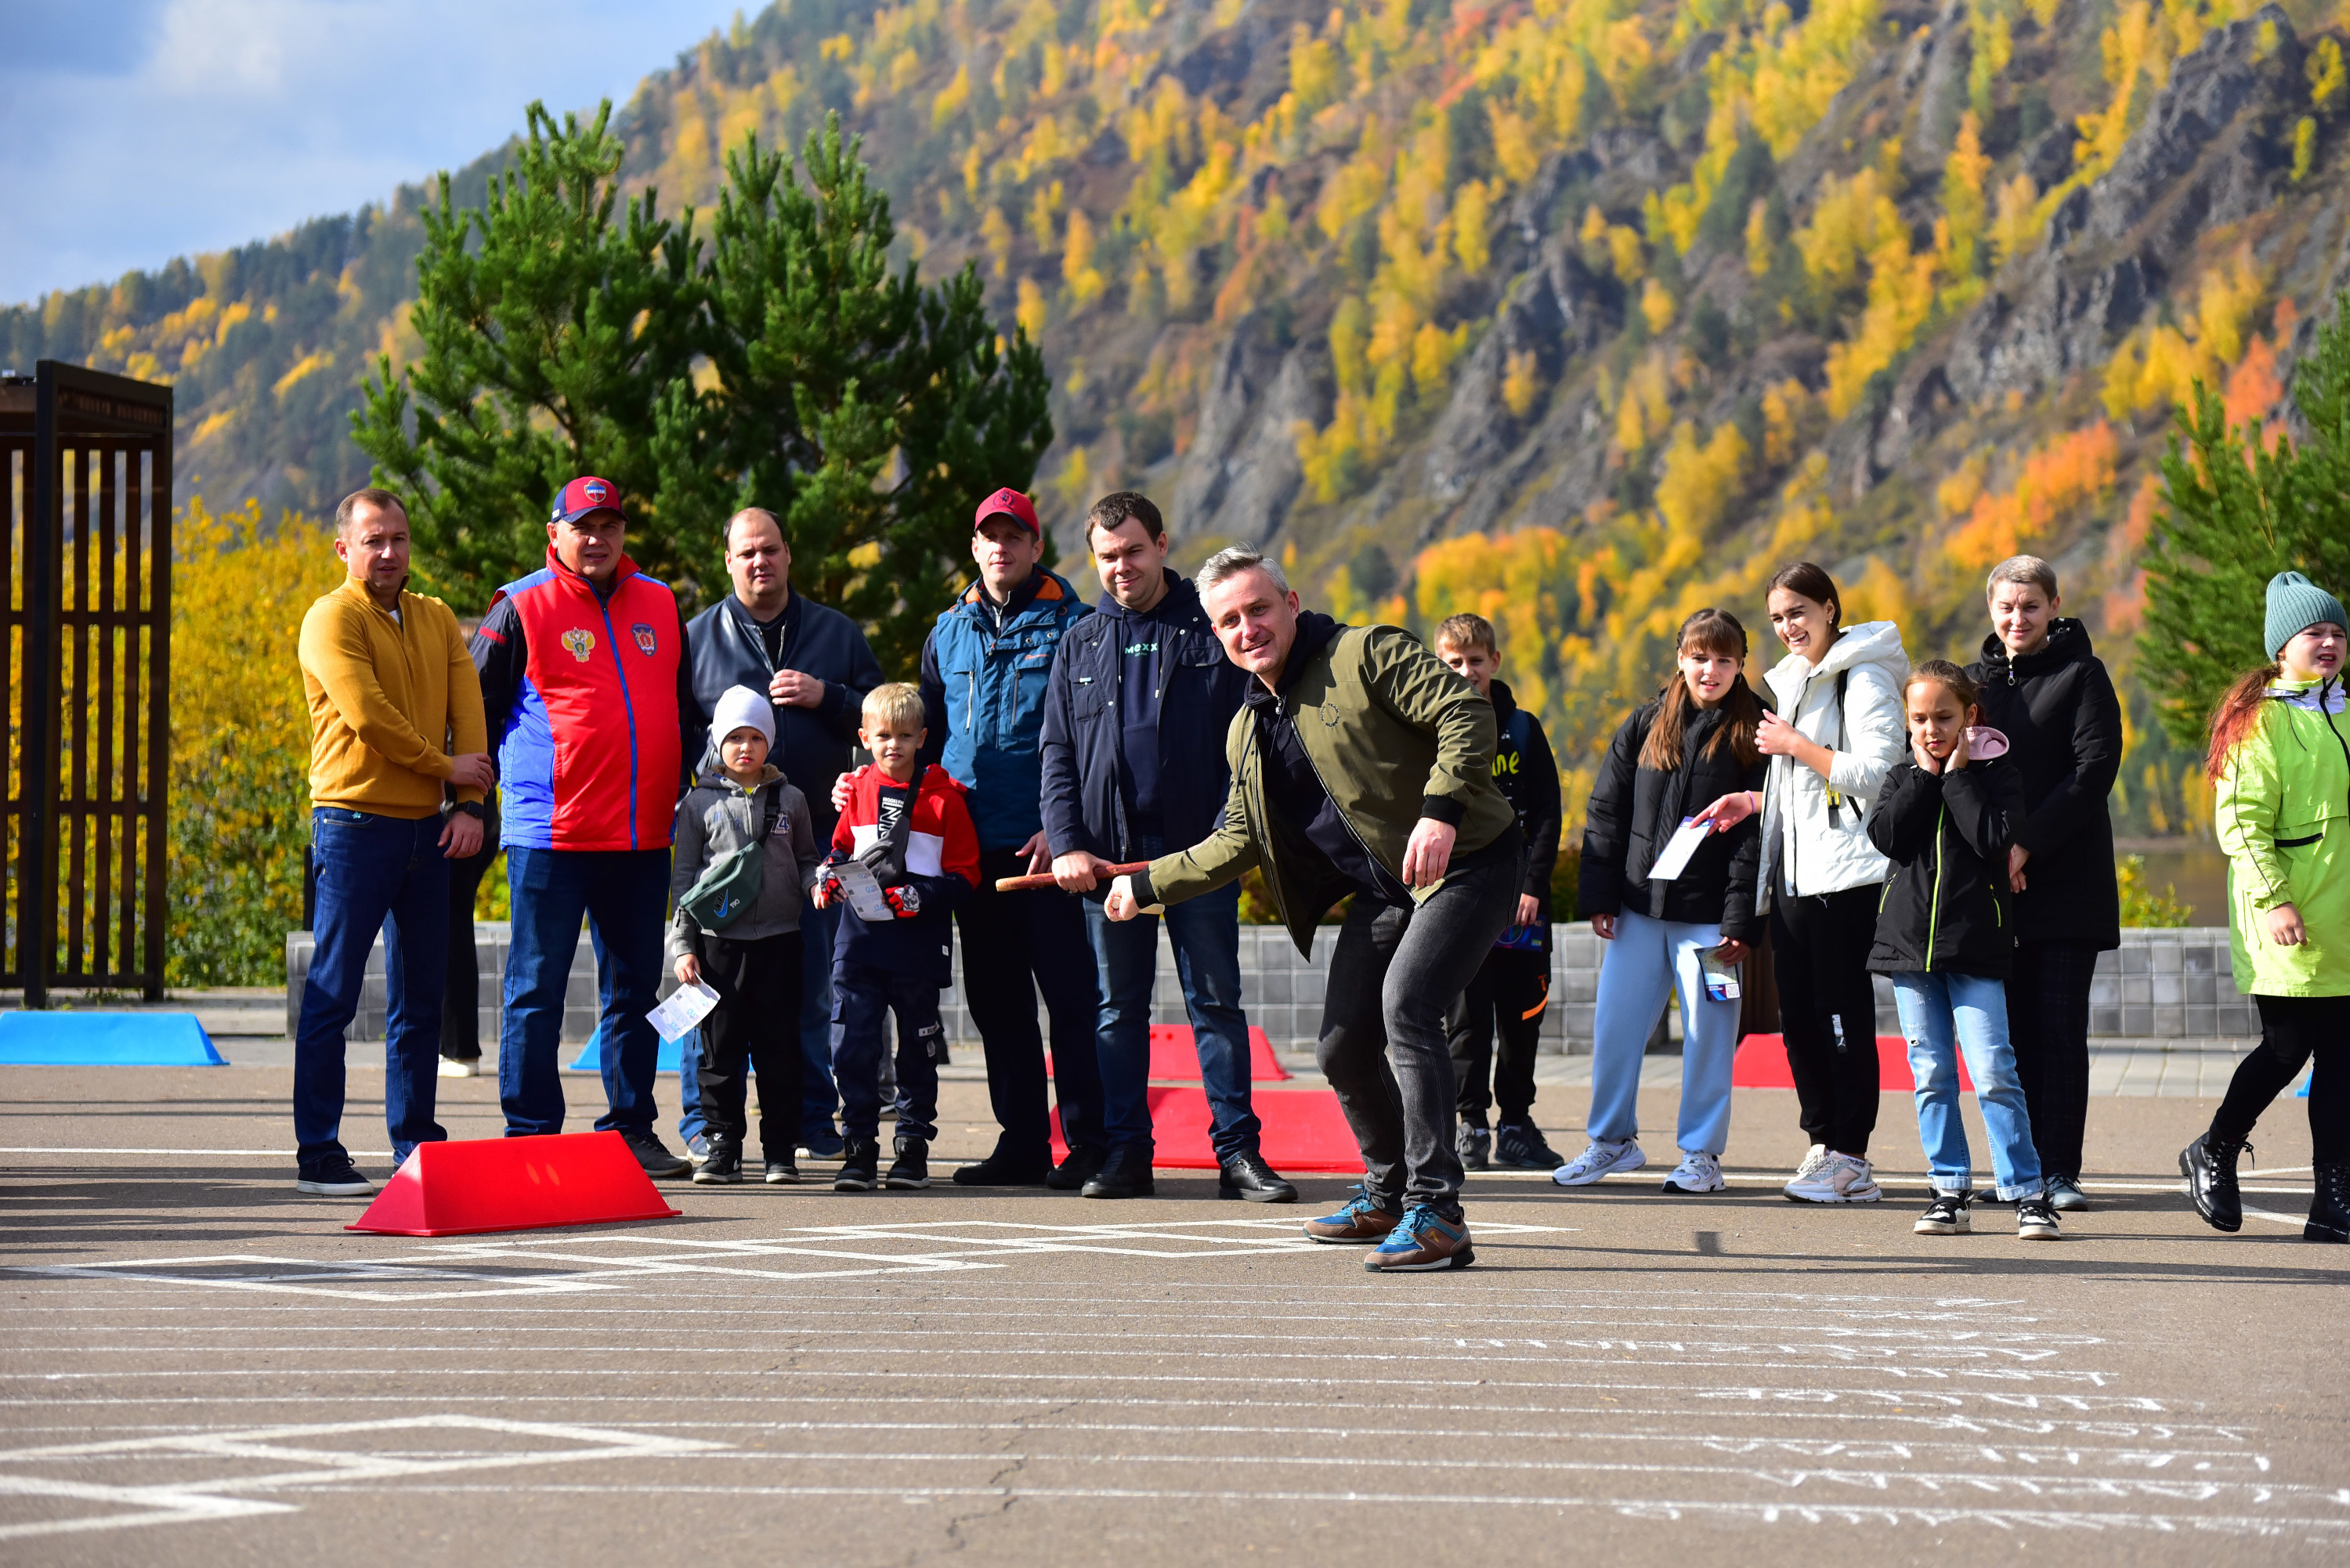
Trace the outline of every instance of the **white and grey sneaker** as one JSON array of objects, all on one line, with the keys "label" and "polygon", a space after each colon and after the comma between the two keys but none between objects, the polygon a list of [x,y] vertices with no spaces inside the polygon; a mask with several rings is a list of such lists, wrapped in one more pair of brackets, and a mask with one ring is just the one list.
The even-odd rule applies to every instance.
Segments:
[{"label": "white and grey sneaker", "polygon": [[1708,1153],[1684,1151],[1682,1161],[1665,1180],[1661,1189],[1667,1193],[1703,1194],[1723,1191],[1726,1187],[1717,1157]]},{"label": "white and grey sneaker", "polygon": [[1874,1181],[1870,1161],[1832,1151],[1807,1175],[1801,1172],[1782,1189],[1784,1196],[1792,1201],[1827,1204],[1878,1201],[1883,1196],[1882,1189]]},{"label": "white and grey sneaker", "polygon": [[1830,1152],[1825,1144],[1813,1144],[1794,1172],[1790,1184],[1802,1181],[1816,1173],[1825,1162]]},{"label": "white and grey sneaker", "polygon": [[1590,1141],[1582,1155],[1555,1169],[1553,1178],[1555,1183],[1564,1188],[1593,1184],[1610,1172],[1637,1170],[1647,1165],[1646,1157],[1634,1138],[1610,1143],[1595,1139]]}]

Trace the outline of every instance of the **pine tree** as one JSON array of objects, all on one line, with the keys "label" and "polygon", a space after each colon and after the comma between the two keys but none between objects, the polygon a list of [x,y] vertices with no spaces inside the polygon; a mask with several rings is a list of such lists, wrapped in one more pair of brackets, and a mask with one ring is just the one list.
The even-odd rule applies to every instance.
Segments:
[{"label": "pine tree", "polygon": [[2298,569],[2337,594],[2350,588],[2350,336],[2337,315],[2319,330],[2314,349],[2297,369],[2293,391],[2310,437],[2299,449],[2283,436],[2265,437],[2260,419],[2231,427],[2218,391],[2197,379],[2191,410],[2180,408],[2162,465],[2165,491],[2149,538],[2146,560],[2147,609],[2138,646],[2145,677],[2158,695],[2164,729],[2182,746],[2200,749],[2210,712],[2234,677],[2262,662],[2266,584],[2277,571]]}]

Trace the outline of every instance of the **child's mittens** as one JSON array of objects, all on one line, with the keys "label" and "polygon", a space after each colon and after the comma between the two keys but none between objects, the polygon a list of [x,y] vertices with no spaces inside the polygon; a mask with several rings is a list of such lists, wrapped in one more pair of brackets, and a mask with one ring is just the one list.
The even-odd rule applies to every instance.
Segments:
[{"label": "child's mittens", "polygon": [[882,895],[898,919],[911,919],[920,915],[921,906],[919,889],[911,884],[882,888]]}]

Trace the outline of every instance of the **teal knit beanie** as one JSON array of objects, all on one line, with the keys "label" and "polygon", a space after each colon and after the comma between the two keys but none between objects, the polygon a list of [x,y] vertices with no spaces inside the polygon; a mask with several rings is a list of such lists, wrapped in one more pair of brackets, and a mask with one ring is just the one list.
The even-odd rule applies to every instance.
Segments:
[{"label": "teal knit beanie", "polygon": [[2264,644],[2267,656],[2275,660],[2285,643],[2312,625],[2329,621],[2350,629],[2350,615],[2337,597],[2320,587],[2301,572],[2286,571],[2273,576],[2267,587]]}]

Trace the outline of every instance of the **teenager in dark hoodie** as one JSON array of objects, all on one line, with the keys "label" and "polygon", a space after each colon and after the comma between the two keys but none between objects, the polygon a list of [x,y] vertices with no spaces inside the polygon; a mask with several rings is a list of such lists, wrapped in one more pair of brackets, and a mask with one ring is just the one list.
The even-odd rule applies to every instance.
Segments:
[{"label": "teenager in dark hoodie", "polygon": [[2114,686],[2079,620],[2062,617],[2055,572],[2040,557],[2018,555],[1991,568],[1986,592],[1994,630],[1968,674],[1979,686],[1984,723],[2007,735],[2024,793],[2007,853],[2016,953],[2006,988],[2013,1052],[2052,1203],[2061,1211],[2088,1207],[2079,1186],[2089,1083],[2088,1035],[2090,991],[2098,953],[2120,946],[2118,898],[2107,798],[2116,777],[2123,747],[2121,711]]},{"label": "teenager in dark hoodie", "polygon": [[1915,1081],[1920,1139],[1929,1167],[1932,1198],[1913,1229],[1918,1234],[1955,1234],[1968,1231],[1973,1171],[1959,1106],[1959,1056],[1963,1052],[1985,1120],[1998,1197],[2016,1203],[2021,1240],[2055,1240],[2059,1224],[2045,1192],[2008,1033],[2005,984],[2013,955],[2005,856],[2022,809],[2023,787],[2003,734],[1980,725],[1978,689],[1958,666],[1939,659],[1917,666],[1902,688],[1911,755],[1894,764],[1868,819],[1868,836],[1892,865],[1868,968],[1891,976]]}]

